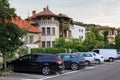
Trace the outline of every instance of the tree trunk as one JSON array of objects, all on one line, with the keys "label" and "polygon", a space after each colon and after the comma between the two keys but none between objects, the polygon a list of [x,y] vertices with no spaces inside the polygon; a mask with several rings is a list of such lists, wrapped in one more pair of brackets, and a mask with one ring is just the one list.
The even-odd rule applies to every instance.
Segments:
[{"label": "tree trunk", "polygon": [[4,63],[3,68],[5,72],[7,70],[6,61],[6,52],[3,52],[3,65]]}]

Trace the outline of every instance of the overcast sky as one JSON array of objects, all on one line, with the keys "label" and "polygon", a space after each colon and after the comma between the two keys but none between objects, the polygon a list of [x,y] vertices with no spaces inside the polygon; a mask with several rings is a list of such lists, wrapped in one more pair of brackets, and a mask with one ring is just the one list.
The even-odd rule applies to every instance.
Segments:
[{"label": "overcast sky", "polygon": [[91,23],[98,24],[105,26],[107,25],[113,27],[120,27],[120,0],[9,0],[9,1],[11,5],[12,8],[13,6],[16,10],[17,15],[22,17],[24,19],[28,17],[28,12],[31,17],[31,14],[34,9],[35,10],[38,12],[42,11],[44,7],[46,7],[48,5],[50,10],[54,13],[57,14],[61,13],[65,14],[70,17],[74,19],[72,20],[79,21],[87,23]]}]

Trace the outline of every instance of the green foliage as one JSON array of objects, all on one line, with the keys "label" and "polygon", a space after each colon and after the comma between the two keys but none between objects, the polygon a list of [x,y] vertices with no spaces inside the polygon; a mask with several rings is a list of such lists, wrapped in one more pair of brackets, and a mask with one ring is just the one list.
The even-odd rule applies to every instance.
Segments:
[{"label": "green foliage", "polygon": [[15,10],[14,8],[10,8],[10,4],[9,4],[8,0],[0,0],[0,50],[3,55],[4,69],[6,72],[6,53],[9,52],[15,51],[17,49],[22,45],[23,45],[23,43],[21,39],[23,38],[23,34],[24,36],[26,32],[18,28],[19,27],[11,22],[12,18],[15,18],[16,17]]},{"label": "green foliage", "polygon": [[23,56],[23,55],[27,54],[27,49],[25,48],[19,48],[19,51],[18,52],[19,56]]},{"label": "green foliage", "polygon": [[91,27],[91,32],[93,32],[95,34],[96,40],[101,41],[103,41],[103,36],[101,36],[99,30],[97,28],[93,27],[92,29]]},{"label": "green foliage", "polygon": [[108,29],[105,29],[103,33],[104,37],[104,41],[107,45],[108,41],[108,38],[107,37],[109,32]]},{"label": "green foliage", "polygon": [[23,39],[23,36],[25,33],[26,32],[18,28],[18,26],[10,22],[8,23],[6,23],[5,26],[2,27],[2,23],[0,23],[0,28],[1,26],[0,31],[0,37],[1,35],[0,39],[0,43],[1,41],[0,46],[0,51],[2,52],[6,52],[4,51],[8,52],[13,51],[19,48],[19,46],[23,45],[23,43],[21,39],[22,37]]},{"label": "green foliage", "polygon": [[32,54],[37,53],[45,53],[54,54],[61,53],[65,53],[65,48],[32,48],[31,51]]},{"label": "green foliage", "polygon": [[115,47],[118,49],[120,49],[120,34],[118,34],[115,38]]},{"label": "green foliage", "polygon": [[4,62],[0,62],[0,69],[2,67],[3,63]]},{"label": "green foliage", "polygon": [[86,37],[86,38],[83,43],[83,44],[85,47],[84,46],[85,49],[83,50],[89,51],[90,50],[94,50],[92,49],[96,48],[96,38],[94,33],[93,32],[89,32]]},{"label": "green foliage", "polygon": [[6,57],[7,61],[12,60],[16,59],[15,58],[15,52],[7,52]]},{"label": "green foliage", "polygon": [[56,39],[54,46],[54,47],[59,48],[65,48],[66,43],[65,38],[58,38],[60,39]]},{"label": "green foliage", "polygon": [[75,24],[80,26],[87,27],[95,27],[99,25],[93,24],[87,24],[83,22],[76,22]]},{"label": "green foliage", "polygon": [[14,8],[10,8],[10,4],[9,4],[8,0],[0,0],[0,20],[3,24],[4,25],[6,21],[6,19],[9,23],[12,19],[12,18],[16,16],[15,11],[15,9]]},{"label": "green foliage", "polygon": [[56,39],[55,44],[55,48],[65,48],[67,52],[69,52],[68,49],[73,49],[75,51],[81,51],[83,46],[82,47],[82,43],[81,39],[73,38],[68,39],[70,40],[65,40],[65,38],[58,38],[60,39]]}]

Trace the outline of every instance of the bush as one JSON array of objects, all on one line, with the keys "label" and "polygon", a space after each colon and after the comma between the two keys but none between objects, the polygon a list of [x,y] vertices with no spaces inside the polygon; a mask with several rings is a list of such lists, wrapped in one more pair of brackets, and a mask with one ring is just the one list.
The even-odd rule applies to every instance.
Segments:
[{"label": "bush", "polygon": [[45,53],[54,54],[61,53],[65,53],[65,49],[63,48],[58,48],[60,49],[56,48],[32,48],[31,51],[31,53]]},{"label": "bush", "polygon": [[18,56],[22,56],[26,54],[27,54],[27,49],[25,48],[20,48],[18,54],[20,55]]}]

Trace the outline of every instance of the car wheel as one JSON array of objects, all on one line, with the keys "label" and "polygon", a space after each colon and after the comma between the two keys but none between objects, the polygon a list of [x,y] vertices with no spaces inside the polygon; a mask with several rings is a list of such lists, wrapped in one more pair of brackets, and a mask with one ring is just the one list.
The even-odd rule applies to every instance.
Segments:
[{"label": "car wheel", "polygon": [[100,60],[98,58],[96,61],[96,64],[100,64]]},{"label": "car wheel", "polygon": [[51,69],[49,67],[45,66],[42,68],[42,73],[45,75],[49,75],[51,73]]},{"label": "car wheel", "polygon": [[72,63],[71,65],[71,69],[74,70],[78,70],[79,69],[79,65],[76,63]]},{"label": "car wheel", "polygon": [[113,58],[109,58],[109,61],[112,62],[115,60]]},{"label": "car wheel", "polygon": [[14,65],[8,65],[7,68],[7,70],[14,71],[15,67],[14,69]]},{"label": "car wheel", "polygon": [[86,61],[85,63],[88,67],[90,65],[90,61]]}]

